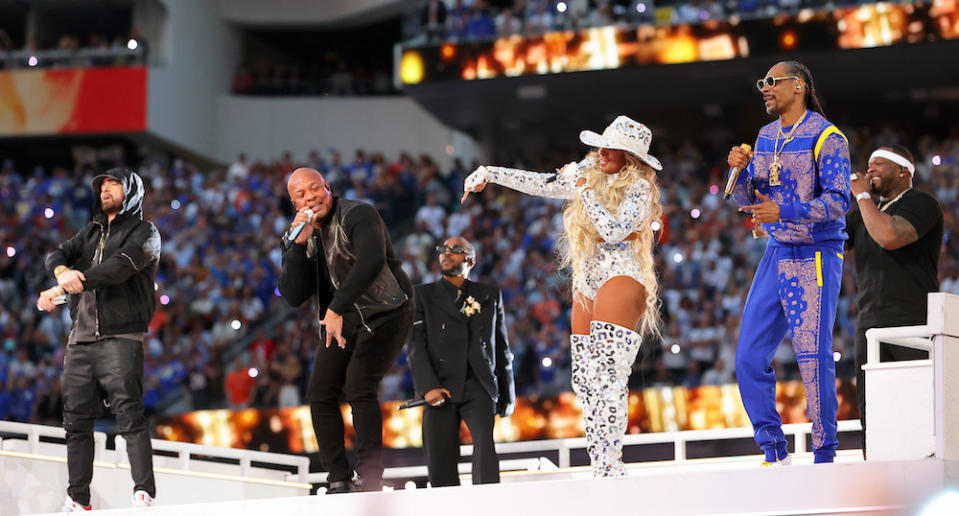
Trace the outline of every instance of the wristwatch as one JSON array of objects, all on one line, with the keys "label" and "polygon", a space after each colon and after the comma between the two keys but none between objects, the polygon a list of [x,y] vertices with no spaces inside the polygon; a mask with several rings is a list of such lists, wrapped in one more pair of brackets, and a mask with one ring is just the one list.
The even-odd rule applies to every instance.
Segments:
[{"label": "wristwatch", "polygon": [[860,193],[855,196],[855,197],[857,201],[867,199],[865,200],[870,200],[872,199],[872,195],[868,192],[860,192]]}]

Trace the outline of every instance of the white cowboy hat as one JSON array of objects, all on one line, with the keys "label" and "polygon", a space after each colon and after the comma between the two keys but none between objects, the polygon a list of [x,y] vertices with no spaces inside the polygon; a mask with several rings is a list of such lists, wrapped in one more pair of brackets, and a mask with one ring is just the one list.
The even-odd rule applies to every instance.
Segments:
[{"label": "white cowboy hat", "polygon": [[623,150],[634,155],[657,170],[662,170],[662,164],[658,159],[648,154],[652,136],[651,130],[643,124],[637,122],[624,115],[620,115],[605,129],[601,135],[589,130],[585,130],[580,133],[580,139],[583,143],[592,147]]}]

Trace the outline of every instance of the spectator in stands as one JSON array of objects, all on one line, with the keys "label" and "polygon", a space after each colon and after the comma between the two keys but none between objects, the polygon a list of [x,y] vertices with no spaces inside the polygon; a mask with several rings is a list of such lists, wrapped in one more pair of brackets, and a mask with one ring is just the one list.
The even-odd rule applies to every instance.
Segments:
[{"label": "spectator in stands", "polygon": [[424,408],[422,427],[430,484],[434,487],[459,485],[459,428],[465,420],[473,442],[472,483],[499,483],[500,470],[493,440],[494,416],[508,417],[516,404],[512,368],[512,357],[507,336],[504,307],[499,288],[492,284],[469,281],[469,273],[475,263],[475,248],[462,237],[452,237],[437,247],[443,279],[416,287],[416,307],[411,338],[407,350],[417,396],[422,396],[429,405]]},{"label": "spectator in stands", "polygon": [[518,34],[522,31],[522,22],[514,14],[512,9],[503,9],[499,15],[495,18],[496,32],[496,36],[506,36]]},{"label": "spectator in stands", "polygon": [[89,510],[94,453],[93,422],[99,414],[101,389],[117,418],[117,429],[126,441],[134,485],[133,502],[135,506],[149,506],[156,494],[149,429],[144,416],[143,391],[143,338],[154,311],[154,287],[161,245],[159,233],[153,224],[142,219],[144,188],[140,175],[128,170],[114,168],[94,178],[93,185],[96,200],[93,220],[78,234],[49,253],[44,261],[47,269],[56,279],[59,285],[41,293],[37,302],[38,308],[50,312],[55,308],[58,297],[70,294],[69,306],[73,321],[64,362],[64,427],[66,431],[69,484],[64,510]]},{"label": "spectator in stands", "polygon": [[256,381],[251,374],[250,368],[244,365],[242,357],[238,356],[234,359],[232,371],[226,376],[224,388],[227,394],[229,406],[231,410],[243,410],[251,405],[255,392]]},{"label": "spectator in stands", "polygon": [[[854,173],[851,177],[851,190],[857,206],[846,215],[846,226],[849,237],[847,249],[854,249],[859,312],[856,326],[855,359],[857,398],[863,432],[863,452],[866,452],[865,440],[866,420],[865,375],[861,367],[866,363],[867,351],[865,332],[871,328],[923,325],[927,322],[927,295],[939,291],[938,266],[944,231],[943,210],[934,196],[913,189],[913,178],[916,172],[913,156],[906,148],[896,145],[877,149],[870,156],[866,173]],[[916,360],[928,358],[928,352],[889,344],[881,344],[879,358],[883,361]],[[879,205],[873,202],[872,195],[879,195]]]},{"label": "spectator in stands", "polygon": [[657,278],[653,268],[653,231],[649,223],[662,215],[655,170],[663,170],[660,161],[647,153],[653,136],[647,127],[625,116],[619,116],[600,134],[585,130],[579,135],[582,142],[600,151],[589,153],[583,164],[569,163],[555,176],[499,167],[480,167],[465,180],[464,202],[470,192],[481,191],[489,181],[534,195],[570,200],[564,213],[566,249],[563,263],[572,267],[574,301],[571,319],[572,375],[573,387],[583,406],[590,459],[595,477],[626,475],[622,458],[622,441],[628,423],[627,382],[642,336],[633,329],[640,327],[645,334],[657,335],[659,326]]},{"label": "spectator in stands", "polygon": [[425,4],[421,10],[421,24],[427,35],[429,41],[434,42],[442,40],[446,34],[446,22],[447,12],[446,5],[444,0],[426,0]]},{"label": "spectator in stands", "polygon": [[[329,473],[329,494],[358,490],[379,490],[382,477],[382,416],[377,394],[379,382],[394,363],[408,334],[412,320],[412,286],[395,254],[385,224],[371,205],[334,196],[320,173],[312,169],[300,168],[288,180],[288,192],[297,212],[290,228],[300,227],[300,234],[284,236],[283,266],[279,281],[279,291],[290,305],[299,306],[315,296],[318,317],[322,319],[325,343],[318,347],[307,393],[322,464]],[[341,394],[352,407],[357,449],[356,471],[360,480],[353,481],[354,470],[346,459],[343,421],[339,405]]]}]

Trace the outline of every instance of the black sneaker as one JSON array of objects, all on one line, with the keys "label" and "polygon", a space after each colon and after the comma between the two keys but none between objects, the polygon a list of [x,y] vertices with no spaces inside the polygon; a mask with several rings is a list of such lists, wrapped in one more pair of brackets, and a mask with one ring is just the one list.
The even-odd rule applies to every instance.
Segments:
[{"label": "black sneaker", "polygon": [[326,494],[333,494],[348,493],[353,492],[357,490],[357,488],[352,481],[348,480],[338,481],[330,482]]}]

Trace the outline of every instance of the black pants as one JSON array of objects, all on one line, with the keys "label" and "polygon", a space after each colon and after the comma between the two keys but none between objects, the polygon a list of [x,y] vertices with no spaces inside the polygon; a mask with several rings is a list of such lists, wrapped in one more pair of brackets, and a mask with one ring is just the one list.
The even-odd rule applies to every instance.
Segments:
[{"label": "black pants", "polygon": [[[869,329],[876,328],[921,325],[926,321],[899,323],[871,323],[859,321],[857,325],[857,332],[855,344],[855,358],[857,397],[857,401],[862,428],[862,448],[865,457],[866,449],[866,411],[865,374],[861,366],[867,363],[867,341],[864,333]],[[887,362],[929,359],[929,352],[891,344],[880,343],[880,362]]]},{"label": "black pants", "polygon": [[62,386],[64,400],[63,421],[66,432],[69,482],[68,494],[77,504],[90,505],[90,484],[93,476],[94,442],[93,433],[94,421],[100,414],[100,389],[104,392],[116,416],[118,432],[126,440],[134,490],[144,490],[153,498],[156,492],[152,460],[152,447],[144,413],[142,396],[143,354],[142,343],[128,339],[108,338],[100,341],[66,346]]},{"label": "black pants", "polygon": [[495,483],[500,482],[499,463],[493,440],[495,409],[494,403],[489,394],[472,375],[465,382],[462,402],[456,403],[449,401],[438,407],[425,406],[423,414],[423,439],[427,460],[429,482],[434,487],[460,485],[457,467],[460,459],[460,444],[459,437],[461,421],[465,421],[473,442],[472,471],[472,484]]},{"label": "black pants", "polygon": [[350,480],[353,472],[346,455],[344,440],[344,423],[340,409],[341,396],[351,407],[355,433],[356,471],[368,486],[375,488],[381,480],[383,472],[382,451],[382,415],[378,395],[379,382],[395,362],[411,328],[413,311],[408,304],[401,308],[369,317],[364,328],[356,314],[347,314],[344,318],[343,336],[346,340],[346,349],[339,348],[334,340],[329,348],[325,348],[325,335],[318,345],[312,374],[307,392],[321,461],[330,482]]}]

